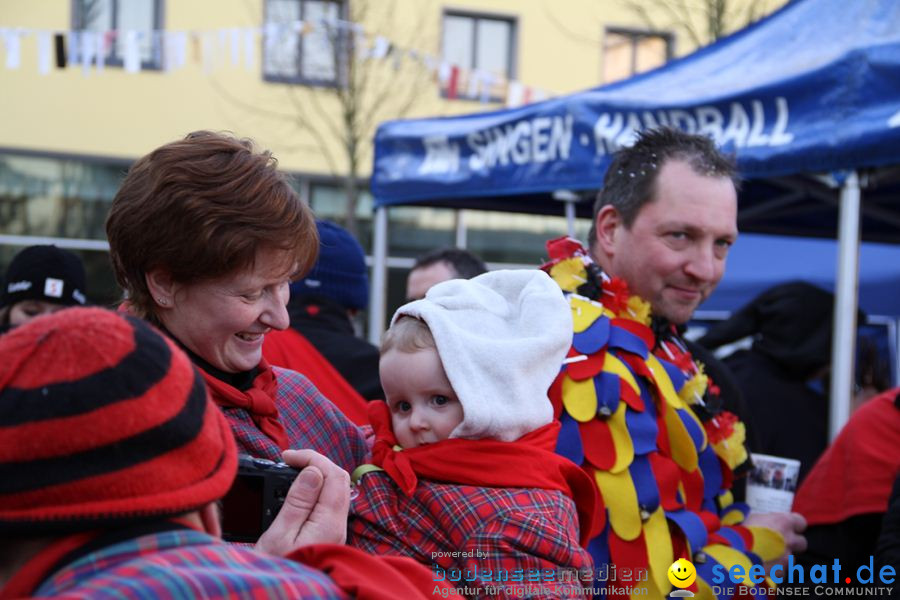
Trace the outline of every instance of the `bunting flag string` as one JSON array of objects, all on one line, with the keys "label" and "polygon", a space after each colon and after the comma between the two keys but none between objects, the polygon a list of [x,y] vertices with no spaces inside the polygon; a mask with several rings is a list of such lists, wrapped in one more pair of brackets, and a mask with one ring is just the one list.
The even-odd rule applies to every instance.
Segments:
[{"label": "bunting flag string", "polygon": [[56,69],[79,68],[84,76],[103,72],[113,59],[127,74],[149,69],[173,72],[192,64],[200,66],[208,75],[224,68],[243,68],[251,72],[257,68],[257,46],[260,42],[266,57],[273,57],[286,49],[296,51],[304,36],[319,36],[312,41],[321,43],[321,35],[340,31],[352,36],[357,60],[391,61],[392,68],[398,72],[406,61],[423,66],[439,85],[447,99],[463,98],[484,103],[501,101],[510,108],[546,99],[549,95],[545,91],[485,70],[467,68],[414,49],[403,49],[383,35],[371,35],[358,23],[336,19],[313,20],[267,23],[260,27],[235,27],[210,30],[110,30],[106,31],[76,30],[63,31],[16,27],[0,27],[0,44],[5,50],[5,69],[12,70],[22,69],[22,43],[34,39],[37,52],[37,71],[41,76],[49,75],[55,63]]}]

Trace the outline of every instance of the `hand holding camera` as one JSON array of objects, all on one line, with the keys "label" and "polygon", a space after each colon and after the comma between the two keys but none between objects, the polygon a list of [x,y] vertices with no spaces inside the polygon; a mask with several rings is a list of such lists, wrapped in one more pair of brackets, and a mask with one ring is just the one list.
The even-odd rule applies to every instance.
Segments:
[{"label": "hand holding camera", "polygon": [[[236,498],[229,501],[230,491],[225,502],[223,527],[226,539],[233,541],[257,541],[257,549],[274,555],[285,556],[301,546],[319,543],[342,543],[346,541],[347,522],[350,500],[350,479],[347,473],[324,456],[312,450],[288,450],[283,453],[284,465],[257,459],[251,464],[242,459],[244,484],[252,484],[251,489],[259,490],[250,495],[258,499],[255,509],[244,501],[241,506],[236,506]],[[262,535],[253,538],[246,526],[238,533],[228,527],[230,506],[232,515],[237,511],[246,511]],[[285,493],[285,479],[290,479]],[[260,485],[260,479],[268,479]],[[275,516],[267,521],[269,515]]]}]

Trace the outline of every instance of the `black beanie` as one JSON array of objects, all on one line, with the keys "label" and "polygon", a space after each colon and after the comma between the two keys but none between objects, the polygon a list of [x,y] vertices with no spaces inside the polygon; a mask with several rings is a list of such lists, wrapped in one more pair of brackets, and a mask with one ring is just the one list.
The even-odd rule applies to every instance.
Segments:
[{"label": "black beanie", "polygon": [[0,305],[1,309],[25,300],[38,300],[68,306],[86,305],[85,286],[86,275],[81,259],[75,254],[52,245],[38,245],[25,248],[14,257],[7,270]]}]

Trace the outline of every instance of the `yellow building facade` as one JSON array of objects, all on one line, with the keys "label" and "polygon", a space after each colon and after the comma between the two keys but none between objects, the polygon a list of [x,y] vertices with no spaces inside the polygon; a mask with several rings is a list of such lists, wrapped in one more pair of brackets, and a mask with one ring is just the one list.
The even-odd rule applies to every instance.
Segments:
[{"label": "yellow building facade", "polygon": [[[677,20],[659,0],[2,0],[0,14],[0,268],[23,244],[52,242],[82,250],[91,276],[90,294],[105,301],[117,294],[106,265],[103,219],[127,165],[156,146],[199,129],[225,130],[252,139],[275,154],[281,167],[295,176],[298,189],[320,217],[343,221],[348,210],[341,179],[354,170],[363,191],[357,210],[360,241],[368,248],[371,204],[364,190],[372,161],[371,138],[379,121],[396,118],[459,114],[504,107],[588,88],[659,66],[670,58],[692,51],[707,17],[696,10]],[[467,215],[469,247],[493,263],[538,263],[544,254],[540,240],[563,233],[564,220],[489,214]],[[410,258],[434,246],[456,242],[456,214],[442,209],[399,209],[392,212],[392,297],[397,295]],[[725,20],[727,30],[746,24],[747,15],[771,12],[782,1],[736,0]],[[359,147],[350,158],[348,142]]]}]

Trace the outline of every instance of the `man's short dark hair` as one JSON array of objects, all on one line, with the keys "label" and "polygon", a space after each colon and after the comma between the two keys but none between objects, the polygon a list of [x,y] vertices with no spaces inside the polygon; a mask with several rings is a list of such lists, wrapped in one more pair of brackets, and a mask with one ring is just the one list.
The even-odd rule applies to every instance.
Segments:
[{"label": "man's short dark hair", "polygon": [[605,175],[603,185],[597,197],[593,211],[593,219],[588,236],[589,247],[593,248],[596,236],[596,216],[604,206],[611,205],[617,209],[625,226],[630,228],[642,207],[655,197],[655,187],[659,172],[666,161],[675,160],[686,162],[698,174],[713,177],[728,177],[738,187],[738,178],[734,158],[720,152],[710,137],[686,133],[670,127],[664,127],[639,133],[637,141],[631,146],[618,150]]},{"label": "man's short dark hair", "polygon": [[427,267],[442,262],[446,263],[455,273],[459,278],[468,279],[487,272],[487,266],[480,258],[464,249],[456,248],[439,248],[418,257],[411,270]]}]

